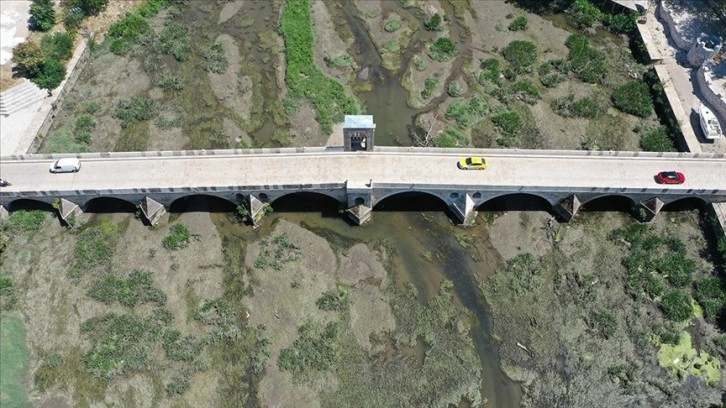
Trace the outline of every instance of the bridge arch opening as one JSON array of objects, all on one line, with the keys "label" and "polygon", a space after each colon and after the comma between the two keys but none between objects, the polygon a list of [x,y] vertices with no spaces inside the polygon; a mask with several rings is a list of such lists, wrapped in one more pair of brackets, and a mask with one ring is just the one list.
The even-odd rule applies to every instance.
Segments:
[{"label": "bridge arch opening", "polygon": [[374,211],[407,212],[430,212],[441,211],[448,212],[449,208],[445,201],[437,196],[429,193],[412,191],[408,192],[395,193],[384,197],[376,202],[374,207]]},{"label": "bridge arch opening", "polygon": [[340,217],[340,211],[345,206],[334,198],[325,194],[313,192],[294,192],[280,197],[271,202],[272,209],[276,213],[286,212],[293,213],[320,213],[323,217],[330,218],[336,218]]},{"label": "bridge arch opening", "polygon": [[637,204],[631,198],[622,195],[606,195],[592,198],[582,204],[579,211],[588,212],[616,212],[631,213]]},{"label": "bridge arch opening", "polygon": [[706,210],[707,205],[706,201],[699,197],[688,197],[679,199],[664,205],[661,210],[663,212],[684,212],[697,211],[702,212]]},{"label": "bridge arch opening", "polygon": [[227,213],[234,213],[238,204],[223,198],[215,196],[202,194],[193,194],[176,199],[169,205],[168,213],[196,212]]},{"label": "bridge arch opening", "polygon": [[133,214],[136,210],[136,206],[134,203],[115,197],[102,196],[93,198],[86,202],[84,208],[84,212],[89,213],[97,213],[101,214],[110,213],[129,213]]},{"label": "bridge arch opening", "polygon": [[548,200],[543,197],[534,194],[522,193],[513,193],[499,196],[488,200],[478,206],[477,211],[490,212],[517,211],[536,211],[551,212],[552,206]]},{"label": "bridge arch opening", "polygon": [[9,212],[20,211],[31,211],[38,210],[50,212],[57,213],[57,211],[52,204],[36,200],[30,199],[19,199],[12,202],[6,207]]}]

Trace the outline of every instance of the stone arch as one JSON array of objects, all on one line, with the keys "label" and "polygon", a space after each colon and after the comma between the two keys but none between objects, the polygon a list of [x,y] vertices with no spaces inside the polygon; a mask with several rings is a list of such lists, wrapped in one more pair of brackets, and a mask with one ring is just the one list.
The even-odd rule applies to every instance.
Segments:
[{"label": "stone arch", "polygon": [[488,198],[484,201],[478,204],[477,209],[479,211],[540,211],[551,212],[553,203],[547,198],[538,194],[528,193],[506,193]]},{"label": "stone arch", "polygon": [[448,211],[449,207],[448,203],[441,197],[435,194],[423,191],[403,191],[386,194],[375,200],[374,210],[379,211]]},{"label": "stone arch", "polygon": [[695,196],[690,197],[685,197],[677,199],[666,204],[661,208],[661,211],[669,212],[670,211],[689,211],[696,210],[701,211],[705,209],[709,202],[701,197]]},{"label": "stone arch", "polygon": [[238,204],[224,197],[215,195],[197,193],[182,196],[175,199],[168,205],[168,211],[173,213],[199,211],[201,212],[220,213],[235,212]]},{"label": "stone arch", "polygon": [[584,197],[577,196],[581,201],[580,211],[599,212],[613,211],[624,212],[629,212],[638,204],[631,197],[620,194],[604,194],[590,197],[585,200]]},{"label": "stone arch", "polygon": [[132,202],[120,197],[110,196],[100,196],[89,199],[82,205],[84,212],[97,213],[120,213],[125,212],[134,213],[136,210],[137,203]]},{"label": "stone arch", "polygon": [[5,204],[6,209],[10,212],[21,210],[39,210],[53,212],[58,212],[51,203],[44,201],[34,199],[30,199],[20,198],[22,199],[17,199]]},{"label": "stone arch", "polygon": [[270,203],[274,212],[299,212],[320,213],[326,217],[339,217],[339,212],[343,205],[335,196],[323,192],[301,191],[284,194],[273,199]]}]

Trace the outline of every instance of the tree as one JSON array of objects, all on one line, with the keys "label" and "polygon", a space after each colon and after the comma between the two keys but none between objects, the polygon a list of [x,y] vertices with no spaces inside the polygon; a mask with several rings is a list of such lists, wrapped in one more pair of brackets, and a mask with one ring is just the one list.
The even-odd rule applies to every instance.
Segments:
[{"label": "tree", "polygon": [[47,59],[43,64],[39,75],[31,79],[36,85],[42,89],[46,89],[50,94],[53,89],[57,88],[64,79],[66,74],[66,67],[60,62],[53,59]]},{"label": "tree", "polygon": [[25,70],[27,76],[32,78],[40,72],[44,60],[42,51],[39,45],[31,41],[27,41],[20,44],[13,49],[13,54],[12,61],[16,63],[21,69]]},{"label": "tree", "polygon": [[72,55],[74,39],[69,33],[57,32],[56,33],[43,35],[40,45],[45,59],[52,59],[62,61],[70,59]]},{"label": "tree", "polygon": [[36,28],[41,31],[48,31],[55,25],[55,13],[52,0],[33,0],[30,9],[30,14],[32,18],[34,28]]},{"label": "tree", "polygon": [[76,8],[76,7],[82,10],[85,15],[96,15],[105,9],[107,5],[109,0],[64,0],[65,3],[69,9]]}]

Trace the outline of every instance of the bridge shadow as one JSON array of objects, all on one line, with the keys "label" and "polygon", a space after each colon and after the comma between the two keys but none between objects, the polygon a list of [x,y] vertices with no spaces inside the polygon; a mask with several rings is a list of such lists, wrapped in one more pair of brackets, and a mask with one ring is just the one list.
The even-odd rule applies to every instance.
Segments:
[{"label": "bridge shadow", "polygon": [[599,197],[582,204],[579,210],[581,212],[590,212],[594,213],[601,212],[621,212],[631,214],[631,215],[635,214],[635,204],[632,199],[624,196],[614,195],[609,195],[607,196]]},{"label": "bridge shadow", "polygon": [[402,192],[385,198],[374,205],[374,211],[381,212],[426,212],[443,211],[448,213],[449,209],[445,202],[436,196],[427,193],[417,192]]},{"label": "bridge shadow", "polygon": [[222,213],[235,213],[237,205],[230,201],[214,196],[200,194],[183,197],[173,201],[169,207],[168,213],[199,212]]},{"label": "bridge shadow", "polygon": [[299,192],[285,195],[275,200],[271,203],[274,213],[318,213],[325,218],[342,218],[341,210],[344,210],[344,206],[336,200],[326,195],[312,192]]},{"label": "bridge shadow", "polygon": [[110,197],[98,197],[90,200],[86,203],[84,211],[86,213],[106,214],[113,213],[135,213],[137,208],[133,203],[118,198]]},{"label": "bridge shadow", "polygon": [[477,211],[482,212],[488,212],[523,211],[530,211],[528,212],[540,211],[552,213],[552,205],[545,199],[536,195],[521,193],[502,195],[483,203],[477,207]]},{"label": "bridge shadow", "polygon": [[673,213],[682,212],[688,212],[695,211],[702,212],[706,211],[707,207],[707,203],[700,198],[696,197],[689,197],[681,199],[675,201],[664,205],[660,212],[675,212]]},{"label": "bridge shadow", "polygon": [[38,210],[45,211],[57,214],[57,210],[50,204],[43,202],[35,200],[29,199],[20,199],[12,202],[7,209],[9,212],[20,211],[31,211]]}]

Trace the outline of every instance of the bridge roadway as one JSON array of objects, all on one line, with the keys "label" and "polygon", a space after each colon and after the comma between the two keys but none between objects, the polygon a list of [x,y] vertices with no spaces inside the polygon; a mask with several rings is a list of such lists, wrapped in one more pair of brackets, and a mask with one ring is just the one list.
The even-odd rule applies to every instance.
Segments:
[{"label": "bridge roadway", "polygon": [[[121,192],[186,191],[233,189],[237,186],[246,192],[280,188],[287,191],[297,185],[302,192],[309,185],[345,185],[349,188],[373,189],[379,186],[405,186],[408,191],[448,191],[469,194],[475,190],[487,195],[486,191],[536,193],[547,198],[547,191],[567,192],[571,194],[598,193],[639,192],[654,197],[672,198],[699,197],[708,202],[726,201],[726,157],[722,154],[657,153],[456,149],[392,148],[377,147],[374,152],[345,152],[311,148],[246,151],[221,150],[215,151],[115,153],[79,155],[82,165],[79,173],[51,174],[48,169],[54,159],[63,155],[33,155],[0,157],[0,176],[13,184],[0,190],[0,204],[7,206],[16,199],[52,195],[72,200],[72,196],[92,192],[101,195],[120,196]],[[468,155],[486,156],[490,165],[486,171],[461,171],[455,165],[460,158]],[[675,170],[685,173],[686,181],[683,185],[658,185],[655,180],[656,173],[666,170]],[[375,204],[369,197],[363,201],[371,207]],[[379,191],[377,200],[384,198]]]}]

